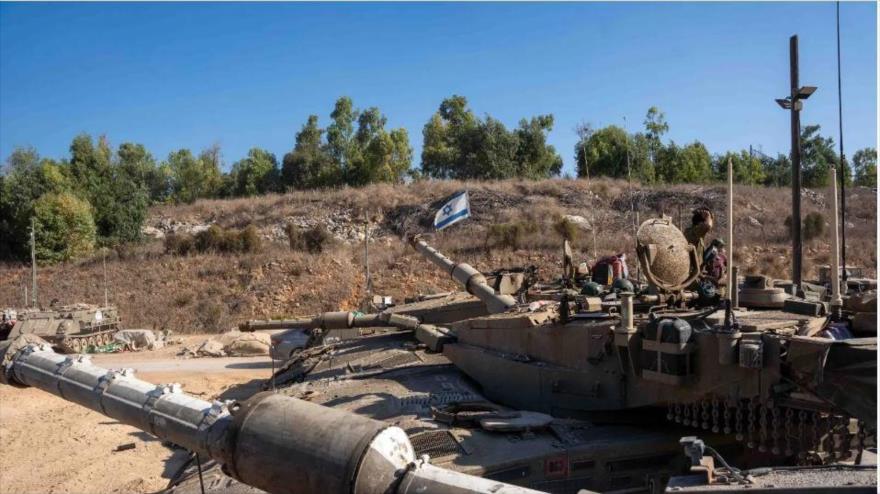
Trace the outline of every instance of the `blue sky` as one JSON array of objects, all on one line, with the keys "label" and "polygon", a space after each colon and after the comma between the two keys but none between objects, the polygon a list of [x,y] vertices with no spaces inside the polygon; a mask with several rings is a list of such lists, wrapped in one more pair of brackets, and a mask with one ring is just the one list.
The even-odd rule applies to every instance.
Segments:
[{"label": "blue sky", "polygon": [[[34,145],[44,156],[65,157],[72,137],[81,132],[107,135],[114,145],[127,141],[143,142],[159,160],[178,147],[199,150],[217,141],[222,147],[227,166],[257,145],[281,156],[293,146],[295,133],[312,113],[319,115],[324,126],[337,96],[349,95],[359,107],[377,106],[387,115],[389,127],[407,127],[419,165],[422,127],[446,95],[464,94],[477,114],[490,114],[512,127],[523,117],[552,112],[557,121],[549,140],[565,159],[565,171],[573,170],[574,125],[583,120],[597,126],[627,122],[630,130],[641,128],[646,109],[653,104],[665,111],[670,127],[669,138],[683,144],[699,138],[713,153],[756,146],[769,154],[789,151],[788,116],[772,100],[788,93],[788,36],[800,34],[801,84],[820,86],[801,114],[803,123],[819,123],[826,134],[837,137],[835,3],[809,3],[361,4],[0,4],[0,155],[5,159],[17,145]],[[849,156],[858,148],[877,145],[877,20],[876,3],[842,3],[845,146]]]}]

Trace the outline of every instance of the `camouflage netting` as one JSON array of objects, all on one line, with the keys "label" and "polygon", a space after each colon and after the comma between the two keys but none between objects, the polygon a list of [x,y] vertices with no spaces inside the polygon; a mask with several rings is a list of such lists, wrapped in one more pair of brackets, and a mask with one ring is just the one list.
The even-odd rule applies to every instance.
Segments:
[{"label": "camouflage netting", "polygon": [[665,221],[653,219],[643,222],[637,233],[637,240],[640,245],[646,247],[650,245],[655,245],[654,256],[649,266],[641,266],[647,271],[652,272],[658,281],[668,286],[672,286],[680,284],[687,280],[690,270],[689,244],[680,230],[670,223]]}]

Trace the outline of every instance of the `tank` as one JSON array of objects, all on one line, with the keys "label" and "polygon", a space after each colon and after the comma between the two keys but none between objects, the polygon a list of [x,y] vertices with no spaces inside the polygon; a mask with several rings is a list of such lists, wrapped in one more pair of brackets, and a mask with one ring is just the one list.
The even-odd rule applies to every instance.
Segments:
[{"label": "tank", "polygon": [[[335,332],[353,332],[348,338],[324,338],[285,362],[264,385],[265,392],[240,402],[211,404],[188,396],[173,386],[155,386],[137,380],[129,371],[109,373],[78,357],[59,357],[36,342],[24,342],[6,352],[3,375],[13,383],[39,387],[198,453],[199,457],[172,479],[165,493],[220,493],[301,492],[515,492],[522,488],[546,492],[661,492],[705,465],[684,451],[680,439],[698,434],[708,447],[739,467],[795,469],[802,465],[833,465],[852,460],[876,442],[876,326],[860,334],[852,326],[853,314],[845,311],[833,319],[792,310],[742,310],[720,299],[702,302],[691,288],[699,273],[698,260],[671,223],[662,218],[643,222],[637,234],[640,269],[648,281],[625,293],[606,286],[598,296],[581,294],[581,282],[564,272],[563,278],[503,291],[471,266],[451,260],[416,236],[410,245],[462,286],[466,299],[482,305],[480,314],[440,323],[432,309],[404,314],[390,310],[368,315],[340,311],[288,321],[329,337]],[[845,329],[855,337],[833,337]]]},{"label": "tank", "polygon": [[90,347],[104,345],[113,341],[113,336],[120,328],[120,319],[115,306],[102,306],[79,303],[74,305],[53,306],[48,309],[33,309],[19,312],[16,322],[8,333],[8,338],[12,339],[22,335],[35,335],[51,343],[63,352],[76,353],[84,352]]}]

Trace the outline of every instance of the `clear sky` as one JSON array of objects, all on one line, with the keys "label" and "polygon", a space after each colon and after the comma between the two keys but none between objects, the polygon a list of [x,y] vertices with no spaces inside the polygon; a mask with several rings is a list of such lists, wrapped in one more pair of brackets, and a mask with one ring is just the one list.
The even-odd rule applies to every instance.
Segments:
[{"label": "clear sky", "polygon": [[[326,125],[336,97],[349,95],[358,107],[377,106],[388,116],[388,126],[408,128],[418,167],[423,126],[445,96],[464,94],[477,114],[490,114],[512,127],[523,117],[552,112],[557,121],[549,139],[564,158],[566,172],[573,169],[574,126],[583,120],[597,126],[627,122],[630,131],[640,128],[647,108],[653,104],[665,111],[671,129],[667,137],[684,144],[698,138],[714,153],[757,146],[770,155],[789,151],[789,119],[773,100],[788,93],[788,36],[800,34],[801,84],[819,86],[802,113],[803,124],[820,123],[825,134],[837,138],[835,3],[789,3],[379,4],[7,4],[0,5],[0,155],[5,159],[17,145],[34,145],[44,156],[65,157],[72,137],[79,133],[106,134],[114,145],[127,141],[144,143],[158,159],[183,146],[197,151],[217,141],[222,147],[227,166],[257,145],[280,157],[293,147],[295,133],[312,112]],[[849,157],[858,148],[877,145],[877,6],[870,2],[841,4],[845,143]]]}]

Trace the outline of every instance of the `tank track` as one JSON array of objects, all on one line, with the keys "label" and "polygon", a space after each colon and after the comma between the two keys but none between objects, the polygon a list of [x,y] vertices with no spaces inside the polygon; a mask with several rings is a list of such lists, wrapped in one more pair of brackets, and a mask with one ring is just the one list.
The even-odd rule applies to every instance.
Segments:
[{"label": "tank track", "polygon": [[111,343],[114,339],[114,335],[119,329],[115,327],[103,331],[99,331],[91,333],[84,333],[68,335],[56,344],[57,348],[64,353],[84,353],[90,347],[102,346]]},{"label": "tank track", "polygon": [[827,410],[799,408],[783,406],[756,398],[741,400],[727,400],[719,396],[708,399],[668,404],[667,420],[687,426],[732,435],[748,448],[778,456],[796,456],[799,464],[828,464],[851,459],[854,455],[860,457],[866,447],[876,447],[877,441],[876,431],[863,421]]}]

